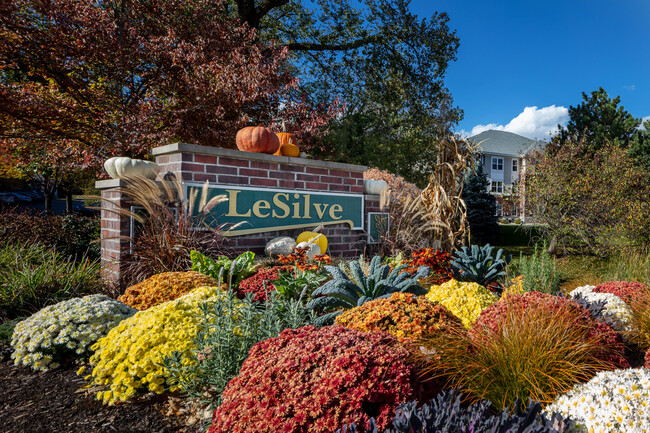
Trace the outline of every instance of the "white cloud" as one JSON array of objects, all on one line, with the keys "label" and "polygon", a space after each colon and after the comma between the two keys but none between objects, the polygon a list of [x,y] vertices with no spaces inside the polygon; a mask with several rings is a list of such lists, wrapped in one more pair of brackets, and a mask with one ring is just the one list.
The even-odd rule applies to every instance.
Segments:
[{"label": "white cloud", "polygon": [[464,130],[460,131],[461,135],[466,137],[475,135],[490,129],[498,130],[515,133],[533,139],[547,139],[551,135],[555,135],[558,131],[558,124],[563,126],[569,121],[568,110],[566,107],[553,105],[539,109],[537,106],[525,107],[521,113],[504,126],[494,123],[484,125],[480,124],[473,127],[470,133]]},{"label": "white cloud", "polygon": [[633,83],[632,85],[625,85],[622,87],[626,90],[630,91],[634,91],[636,87]]}]

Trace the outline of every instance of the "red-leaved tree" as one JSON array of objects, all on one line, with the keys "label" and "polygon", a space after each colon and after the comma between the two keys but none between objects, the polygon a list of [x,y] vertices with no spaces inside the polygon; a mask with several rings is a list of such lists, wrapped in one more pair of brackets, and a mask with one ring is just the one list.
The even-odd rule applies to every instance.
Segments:
[{"label": "red-leaved tree", "polygon": [[116,155],[144,157],[152,147],[175,141],[233,148],[236,131],[245,126],[259,124],[275,126],[284,121],[301,141],[301,147],[307,151],[322,133],[323,127],[337,112],[336,102],[328,106],[318,105],[299,92],[296,79],[286,71],[287,49],[260,41],[253,30],[230,14],[226,0],[6,0],[0,4],[0,154],[27,172],[56,183],[75,170],[98,168],[105,158]]}]

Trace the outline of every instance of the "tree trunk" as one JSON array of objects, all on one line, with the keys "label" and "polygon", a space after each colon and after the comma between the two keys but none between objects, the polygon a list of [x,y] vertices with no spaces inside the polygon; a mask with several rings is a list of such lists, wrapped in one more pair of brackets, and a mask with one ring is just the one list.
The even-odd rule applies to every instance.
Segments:
[{"label": "tree trunk", "polygon": [[44,209],[46,213],[51,213],[52,211],[52,202],[54,193],[51,191],[44,191]]},{"label": "tree trunk", "polygon": [[69,214],[73,212],[73,200],[72,194],[70,191],[66,191],[65,196],[66,194],[66,214]]},{"label": "tree trunk", "polygon": [[558,246],[558,240],[557,235],[553,235],[547,250],[547,253],[551,254],[555,254]]}]

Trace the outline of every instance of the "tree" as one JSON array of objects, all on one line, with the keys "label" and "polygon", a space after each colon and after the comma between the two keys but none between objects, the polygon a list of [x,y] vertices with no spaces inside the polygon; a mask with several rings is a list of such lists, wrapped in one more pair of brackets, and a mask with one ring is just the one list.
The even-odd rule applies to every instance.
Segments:
[{"label": "tree", "polygon": [[297,91],[297,81],[287,68],[288,48],[260,40],[256,31],[233,17],[225,0],[162,0],[154,2],[142,0],[10,0],[0,4],[0,110],[0,150],[26,171],[34,171],[50,185],[55,185],[70,172],[79,169],[98,169],[102,160],[113,155],[144,157],[152,146],[175,140],[233,148],[235,132],[242,127],[253,124],[279,124],[282,119],[302,138],[306,150],[323,131],[323,127],[336,113],[336,106],[315,103]]},{"label": "tree", "polygon": [[466,178],[463,190],[463,196],[467,209],[467,217],[470,228],[471,239],[471,243],[480,244],[495,243],[499,231],[498,220],[496,214],[496,197],[489,193],[489,180],[487,175],[483,170],[483,165],[480,163],[478,169]]},{"label": "tree", "polygon": [[448,136],[453,125],[462,119],[462,111],[453,105],[451,94],[444,86],[444,78],[448,64],[454,61],[459,44],[458,36],[448,26],[449,18],[445,13],[434,13],[430,18],[422,19],[410,11],[410,0],[365,0],[358,2],[346,0],[320,0],[317,7],[310,8],[298,0],[236,0],[236,13],[241,20],[258,29],[261,37],[276,40],[289,49],[292,70],[301,78],[300,90],[321,101],[329,101],[338,95],[345,102],[346,112],[332,121],[326,139],[314,151],[315,155],[386,169],[422,186],[426,185],[428,176],[435,168],[438,139]]},{"label": "tree", "polygon": [[624,148],[628,148],[634,139],[641,121],[635,118],[620,105],[620,96],[611,99],[601,86],[598,90],[592,92],[590,96],[582,93],[583,101],[580,105],[569,108],[569,122],[565,128],[560,126],[559,140],[561,143],[576,138],[584,141],[586,151],[595,151],[603,147],[606,143],[617,144]]},{"label": "tree", "polygon": [[591,152],[590,144],[584,140],[571,139],[564,142],[562,146],[549,146],[544,151],[534,154],[526,174],[526,201],[533,209],[536,220],[546,225],[552,241],[549,246],[550,252],[554,252],[558,245],[567,242],[583,246],[595,253],[604,254],[610,249],[624,245],[647,244],[650,240],[650,173],[630,157],[626,151],[616,144],[605,143],[601,148]]}]

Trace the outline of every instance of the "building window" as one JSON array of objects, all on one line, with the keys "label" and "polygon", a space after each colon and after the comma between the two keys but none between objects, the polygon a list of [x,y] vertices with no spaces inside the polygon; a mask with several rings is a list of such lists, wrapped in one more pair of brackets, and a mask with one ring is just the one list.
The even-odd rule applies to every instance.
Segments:
[{"label": "building window", "polygon": [[496,206],[496,216],[501,216],[502,214],[502,205],[499,203],[497,203]]},{"label": "building window", "polygon": [[492,157],[492,170],[499,171],[503,171],[503,158],[497,157]]},{"label": "building window", "polygon": [[496,193],[503,193],[503,182],[499,181],[492,181],[491,184],[491,192]]},{"label": "building window", "polygon": [[485,156],[482,154],[480,154],[479,157],[479,161],[481,165],[484,165],[485,163]]},{"label": "building window", "polygon": [[518,161],[517,159],[513,159],[512,162],[512,172],[517,172],[518,170]]}]

